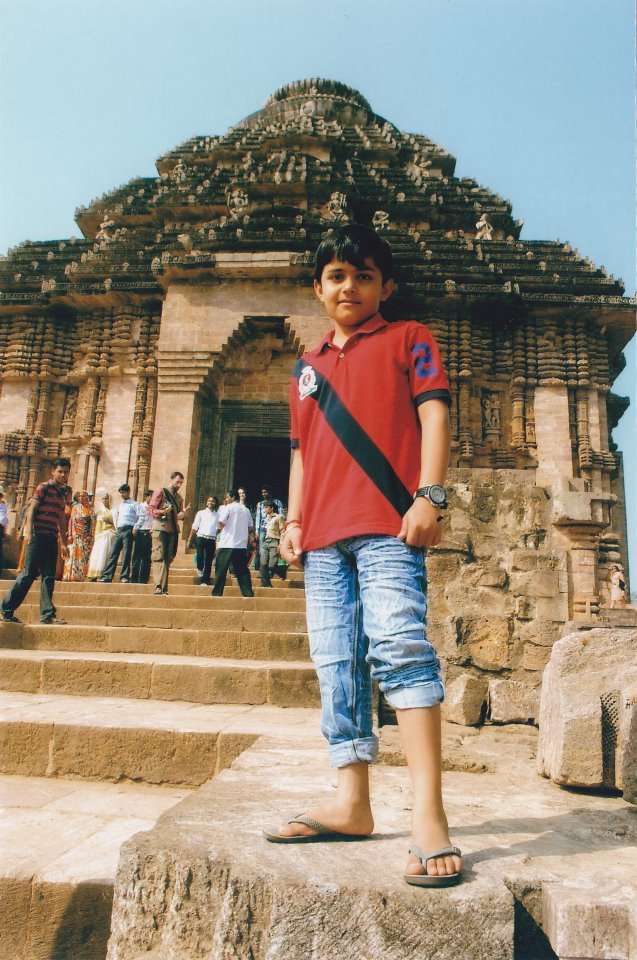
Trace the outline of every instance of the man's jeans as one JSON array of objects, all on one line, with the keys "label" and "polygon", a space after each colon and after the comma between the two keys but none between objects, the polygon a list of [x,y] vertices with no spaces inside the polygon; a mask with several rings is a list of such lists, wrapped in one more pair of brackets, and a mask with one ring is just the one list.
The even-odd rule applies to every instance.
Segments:
[{"label": "man's jeans", "polygon": [[123,549],[123,555],[120,573],[120,581],[125,580],[130,580],[130,571],[133,543],[132,524],[116,528],[115,537],[108,561],[100,579],[103,582],[110,582],[113,580],[120,554]]},{"label": "man's jeans", "polygon": [[134,540],[132,560],[132,582],[137,583],[148,583],[150,577],[152,544],[150,531],[138,529],[134,536]]},{"label": "man's jeans", "polygon": [[340,767],[359,761],[375,762],[379,743],[372,729],[372,678],[377,679],[388,702],[396,708],[432,707],[444,700],[444,689],[439,675],[440,665],[433,647],[426,639],[426,574],[422,549],[411,547],[391,536],[369,535],[344,540],[305,554],[305,584],[310,651],[318,673],[322,704],[322,732],[328,741],[332,766]]},{"label": "man's jeans", "polygon": [[44,620],[56,616],[56,609],[53,603],[53,595],[58,552],[58,535],[40,534],[34,533],[25,551],[25,561],[23,569],[14,582],[10,590],[3,600],[2,608],[5,613],[12,613],[20,606],[37,576],[41,574],[40,605],[40,619]]}]

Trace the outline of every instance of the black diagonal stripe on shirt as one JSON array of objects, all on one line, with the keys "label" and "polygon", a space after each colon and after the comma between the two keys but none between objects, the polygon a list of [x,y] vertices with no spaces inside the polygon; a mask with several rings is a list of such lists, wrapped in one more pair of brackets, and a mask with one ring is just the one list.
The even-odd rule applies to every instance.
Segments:
[{"label": "black diagonal stripe on shirt", "polygon": [[319,389],[311,398],[315,399],[326,420],[351,457],[361,468],[401,517],[413,503],[413,498],[384,454],[354,418],[327,379],[313,367]]}]

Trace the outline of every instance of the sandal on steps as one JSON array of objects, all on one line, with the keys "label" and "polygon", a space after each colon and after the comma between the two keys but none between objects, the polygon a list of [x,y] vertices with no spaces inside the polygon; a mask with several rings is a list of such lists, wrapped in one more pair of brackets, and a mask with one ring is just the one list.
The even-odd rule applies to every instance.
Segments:
[{"label": "sandal on steps", "polygon": [[347,834],[334,830],[309,817],[299,816],[287,821],[291,824],[296,823],[303,824],[315,830],[316,834],[287,836],[274,832],[264,830],[263,835],[266,840],[275,843],[307,843],[318,842],[363,840],[368,839],[370,835]]},{"label": "sandal on steps", "polygon": [[409,852],[417,857],[421,862],[425,870],[425,874],[404,874],[404,878],[407,883],[411,885],[427,887],[444,887],[454,885],[461,879],[462,871],[451,874],[441,875],[429,875],[427,872],[427,862],[432,859],[449,856],[462,856],[460,849],[453,846],[445,847],[434,851],[424,852],[417,846],[411,846]]}]

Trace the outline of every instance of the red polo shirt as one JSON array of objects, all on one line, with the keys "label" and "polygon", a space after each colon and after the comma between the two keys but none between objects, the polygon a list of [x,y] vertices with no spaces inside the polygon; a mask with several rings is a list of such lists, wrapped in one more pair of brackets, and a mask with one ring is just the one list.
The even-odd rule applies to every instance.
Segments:
[{"label": "red polo shirt", "polygon": [[302,549],[317,549],[344,538],[369,534],[397,535],[419,481],[421,432],[416,407],[434,397],[450,403],[449,385],[435,340],[426,326],[413,321],[388,323],[378,313],[358,328],[341,349],[333,345],[333,331],[327,335],[319,347],[306,353],[294,366],[290,387],[291,447],[300,447],[303,457],[303,508]]}]

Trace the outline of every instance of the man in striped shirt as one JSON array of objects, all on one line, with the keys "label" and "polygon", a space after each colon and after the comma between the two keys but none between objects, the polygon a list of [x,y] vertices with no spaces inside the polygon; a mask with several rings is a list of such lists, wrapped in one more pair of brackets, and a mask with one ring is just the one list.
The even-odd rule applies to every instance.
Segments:
[{"label": "man in striped shirt", "polygon": [[20,622],[15,615],[15,610],[20,606],[37,576],[41,574],[40,609],[41,622],[47,624],[66,624],[65,619],[58,617],[53,601],[53,596],[59,540],[63,557],[68,555],[63,528],[64,513],[67,495],[67,482],[71,464],[68,459],[60,458],[53,462],[50,481],[38,484],[27,508],[23,537],[26,547],[24,568],[15,581],[2,603],[2,621],[7,622]]}]

